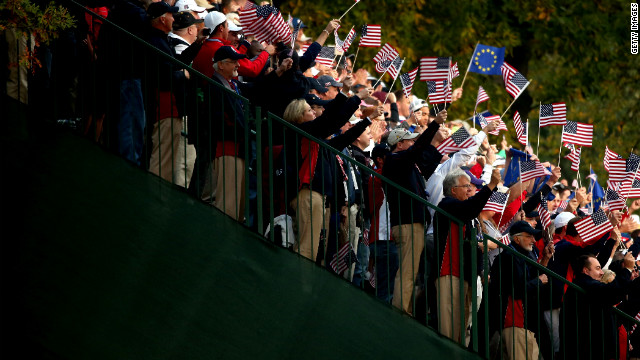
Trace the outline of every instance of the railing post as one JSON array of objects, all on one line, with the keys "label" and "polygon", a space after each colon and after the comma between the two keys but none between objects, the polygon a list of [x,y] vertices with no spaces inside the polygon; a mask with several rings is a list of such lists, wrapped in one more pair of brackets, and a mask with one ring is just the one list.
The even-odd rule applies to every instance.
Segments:
[{"label": "railing post", "polygon": [[256,107],[255,113],[256,123],[256,177],[257,209],[257,225],[258,233],[262,234],[264,230],[263,207],[263,185],[262,176],[263,172],[262,133],[262,125],[263,121],[260,107]]}]

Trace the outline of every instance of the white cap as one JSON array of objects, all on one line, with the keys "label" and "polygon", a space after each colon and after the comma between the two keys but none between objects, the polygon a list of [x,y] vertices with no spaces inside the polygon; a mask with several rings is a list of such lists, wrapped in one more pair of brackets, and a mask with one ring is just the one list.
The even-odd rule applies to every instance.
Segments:
[{"label": "white cap", "polygon": [[197,5],[195,1],[196,0],[178,0],[175,4],[175,6],[179,8],[179,11],[192,11],[198,13],[206,13],[206,8]]},{"label": "white cap", "polygon": [[227,19],[226,17],[223,13],[216,11],[212,11],[207,14],[204,20],[204,23],[205,27],[210,29],[213,31],[217,26],[228,20]]},{"label": "white cap", "polygon": [[576,216],[569,212],[563,212],[559,214],[558,214],[554,220],[554,225],[556,229],[563,227],[567,225],[569,221],[575,217]]},{"label": "white cap", "polygon": [[414,97],[414,98],[411,104],[411,112],[416,112],[424,107],[428,107],[429,106],[427,102],[425,100]]},{"label": "white cap", "polygon": [[229,27],[229,31],[242,31],[243,28],[240,26],[236,25],[233,21],[229,20],[227,20],[228,26]]},{"label": "white cap", "polygon": [[407,130],[403,128],[398,127],[390,132],[388,137],[387,142],[390,146],[394,146],[395,145],[399,142],[403,140],[409,140],[417,138],[420,134],[421,133],[412,133]]},{"label": "white cap", "polygon": [[354,115],[353,114],[349,120],[350,124],[354,125],[360,122],[361,121],[363,120],[359,118]]}]

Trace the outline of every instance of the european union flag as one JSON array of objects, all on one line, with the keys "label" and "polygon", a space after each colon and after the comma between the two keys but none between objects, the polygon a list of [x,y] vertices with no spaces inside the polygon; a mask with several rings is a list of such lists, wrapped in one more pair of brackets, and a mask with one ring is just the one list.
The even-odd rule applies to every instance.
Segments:
[{"label": "european union flag", "polygon": [[469,71],[487,75],[501,75],[501,67],[504,61],[505,47],[500,48],[479,44],[478,44],[473,54]]},{"label": "european union flag", "polygon": [[511,148],[510,150],[512,157],[508,167],[505,170],[503,176],[504,186],[509,187],[516,182],[518,182],[520,177],[520,170],[519,161],[526,161],[530,160],[530,155],[517,149]]},{"label": "european union flag", "polygon": [[[591,180],[589,188],[589,192],[592,193],[592,200],[593,206],[592,213],[595,213],[599,208],[602,203],[605,196],[604,191],[597,181],[597,177],[593,176]],[[591,175],[595,175],[592,169],[591,171]]]}]

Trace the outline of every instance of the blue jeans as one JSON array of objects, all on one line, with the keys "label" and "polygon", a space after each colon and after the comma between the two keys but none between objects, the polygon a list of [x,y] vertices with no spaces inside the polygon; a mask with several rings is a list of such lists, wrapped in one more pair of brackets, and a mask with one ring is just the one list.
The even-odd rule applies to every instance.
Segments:
[{"label": "blue jeans", "polygon": [[360,287],[362,286],[363,276],[368,271],[369,259],[370,254],[369,247],[362,242],[362,238],[358,243],[357,262],[355,266],[353,279],[352,282],[355,286]]},{"label": "blue jeans", "polygon": [[399,267],[399,259],[396,245],[391,241],[383,241],[379,240],[370,245],[370,252],[375,257],[376,285],[376,297],[385,302],[390,303],[392,299],[394,290],[394,280]]},{"label": "blue jeans", "polygon": [[141,79],[126,79],[121,81],[120,90],[120,120],[117,127],[118,133],[118,152],[122,157],[140,166],[143,150],[145,134],[144,130],[146,121],[141,84]]}]

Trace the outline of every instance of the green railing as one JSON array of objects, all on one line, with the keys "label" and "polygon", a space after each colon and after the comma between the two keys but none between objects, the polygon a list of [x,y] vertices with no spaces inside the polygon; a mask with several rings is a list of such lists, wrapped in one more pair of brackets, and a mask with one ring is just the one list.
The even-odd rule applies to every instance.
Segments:
[{"label": "green railing", "polygon": [[[80,91],[84,98],[78,112],[85,120],[82,133],[141,167],[182,188],[198,199],[214,205],[231,217],[260,233],[269,228],[268,240],[286,247],[326,268],[383,301],[401,309],[445,336],[488,358],[502,355],[502,340],[493,338],[490,324],[496,323],[501,331],[503,319],[490,306],[502,307],[503,295],[492,302],[492,294],[515,295],[516,283],[496,284],[490,282],[489,254],[485,251],[481,260],[472,255],[468,264],[461,249],[458,259],[449,258],[449,264],[458,261],[460,276],[441,281],[439,295],[436,289],[437,274],[432,270],[441,268],[438,235],[443,231],[450,233],[456,227],[459,249],[479,247],[474,227],[467,238],[461,221],[375,171],[370,165],[361,163],[320,139],[270,113],[265,114],[244,97],[161,51],[107,19],[102,19],[102,31],[111,36],[110,47],[98,49],[98,59],[90,64]],[[486,235],[482,245],[485,250],[491,241],[506,253],[512,254],[510,266],[516,266],[515,261],[522,262],[538,276],[544,274],[581,294],[583,290],[532,260]],[[300,181],[299,172],[304,164],[302,152],[319,154],[314,176],[327,177],[332,181],[308,184]],[[544,340],[553,330],[542,333],[546,325],[541,315],[536,318],[537,342],[545,358],[572,357],[577,350],[564,347],[560,353],[548,350]],[[541,296],[542,287],[535,287],[536,297],[531,300],[524,285],[524,319],[533,310],[537,315],[552,307],[550,290],[548,298]],[[427,209],[448,220],[448,228],[441,229],[434,225],[434,253],[429,255],[424,234],[429,221]],[[364,245],[371,222],[379,220],[386,225],[373,228],[381,235],[374,244]],[[633,318],[614,308],[615,321],[639,324]],[[333,139],[334,143],[351,143],[348,132]],[[483,285],[479,307],[476,280],[479,275]],[[398,194],[396,203],[383,206],[390,193]],[[581,346],[599,346],[597,339],[581,340]],[[166,132],[151,132],[157,123],[167,127]],[[284,229],[277,233],[276,219],[284,219]],[[389,213],[389,208],[410,210],[399,215]],[[391,227],[391,216],[397,216],[396,222],[405,226]],[[182,78],[183,68],[190,74],[187,82]],[[471,278],[465,278],[465,267],[470,267]],[[83,6],[71,0],[70,6],[78,9]],[[132,144],[123,140],[123,134],[129,134]],[[130,125],[130,132],[123,131],[123,125]],[[561,342],[567,339],[566,334],[559,334]],[[367,266],[370,257],[378,262]],[[194,149],[197,160],[191,159]],[[232,150],[219,145],[231,145]],[[467,302],[471,310],[464,310]],[[95,13],[82,9],[95,17]],[[414,213],[420,208],[422,215]]]}]

